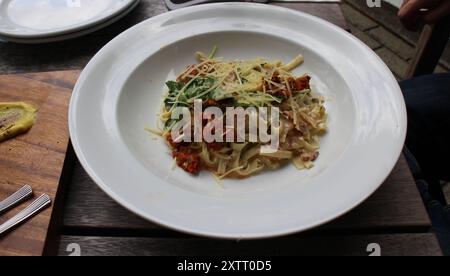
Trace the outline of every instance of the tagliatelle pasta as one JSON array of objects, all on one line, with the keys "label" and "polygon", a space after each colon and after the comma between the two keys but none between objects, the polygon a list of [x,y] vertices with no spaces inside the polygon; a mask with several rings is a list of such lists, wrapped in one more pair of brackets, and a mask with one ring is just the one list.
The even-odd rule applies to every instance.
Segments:
[{"label": "tagliatelle pasta", "polygon": [[[253,60],[225,60],[215,57],[216,48],[209,56],[199,52],[195,54],[199,62],[189,66],[174,80],[167,82],[168,90],[164,96],[161,115],[162,128],[161,133],[170,148],[178,166],[192,174],[196,174],[203,169],[209,170],[219,178],[245,178],[266,170],[274,170],[291,161],[298,169],[310,169],[319,155],[320,137],[327,131],[327,114],[324,105],[324,98],[313,93],[308,75],[294,76],[291,71],[301,65],[305,59],[300,55],[286,64],[280,61],[271,62],[263,58],[257,58]],[[225,111],[229,107],[256,108],[275,108],[279,113],[276,131],[279,141],[276,150],[267,153],[260,149],[270,143],[251,139],[250,126],[245,126],[243,141],[238,142],[216,141],[185,141],[187,133],[183,133],[177,136],[172,134],[181,119],[173,118],[174,112],[177,108],[184,108],[194,118],[200,116],[202,129],[187,128],[183,131],[201,132],[212,124],[213,119],[204,115],[208,107],[214,107],[216,111]],[[231,128],[227,125],[222,136],[231,133],[233,137],[239,137],[238,127]],[[195,103],[202,103],[202,115],[194,114]],[[275,125],[271,118],[266,120],[270,127]],[[216,123],[214,130],[217,137],[218,128]],[[273,136],[275,127],[269,131]],[[256,127],[261,128],[261,120]],[[246,122],[250,120],[247,113]]]}]

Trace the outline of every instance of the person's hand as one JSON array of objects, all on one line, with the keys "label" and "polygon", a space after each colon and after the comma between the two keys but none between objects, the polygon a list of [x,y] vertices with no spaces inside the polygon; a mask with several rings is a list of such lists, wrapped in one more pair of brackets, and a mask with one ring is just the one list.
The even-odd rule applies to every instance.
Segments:
[{"label": "person's hand", "polygon": [[402,22],[406,28],[412,30],[416,30],[423,24],[433,24],[441,20],[446,16],[450,14],[450,0],[404,0],[404,2],[400,9],[398,15]]}]

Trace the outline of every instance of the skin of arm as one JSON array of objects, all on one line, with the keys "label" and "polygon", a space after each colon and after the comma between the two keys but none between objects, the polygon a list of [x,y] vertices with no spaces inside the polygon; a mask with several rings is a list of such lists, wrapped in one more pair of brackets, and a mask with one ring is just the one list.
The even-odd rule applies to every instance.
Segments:
[{"label": "skin of arm", "polygon": [[407,29],[412,30],[416,30],[423,24],[433,24],[439,21],[445,17],[450,14],[450,0],[405,0],[400,9],[398,15],[400,19]]}]

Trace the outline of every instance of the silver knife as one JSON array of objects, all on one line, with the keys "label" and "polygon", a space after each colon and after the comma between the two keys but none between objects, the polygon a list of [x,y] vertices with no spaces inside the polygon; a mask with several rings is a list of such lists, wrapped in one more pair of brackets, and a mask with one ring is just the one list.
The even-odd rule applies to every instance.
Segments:
[{"label": "silver knife", "polygon": [[5,212],[32,196],[33,193],[32,188],[28,185],[26,185],[12,195],[10,196],[6,199],[0,202],[0,214],[4,213]]},{"label": "silver knife", "polygon": [[42,195],[27,207],[20,212],[9,220],[4,223],[0,226],[0,237],[17,226],[33,216],[51,204],[51,200],[49,196],[45,194],[43,195]]}]

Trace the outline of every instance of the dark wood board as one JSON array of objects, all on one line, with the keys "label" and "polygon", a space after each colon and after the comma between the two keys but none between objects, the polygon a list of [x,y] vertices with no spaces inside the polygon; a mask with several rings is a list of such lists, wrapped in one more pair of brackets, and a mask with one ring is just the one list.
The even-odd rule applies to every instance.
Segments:
[{"label": "dark wood board", "polygon": [[[387,180],[376,193],[360,206],[345,216],[320,228],[319,231],[329,231],[333,230],[359,232],[375,231],[382,232],[398,231],[402,230],[410,232],[428,231],[432,225],[403,155]],[[99,189],[77,162],[75,166],[71,185],[68,191],[64,213],[64,219],[63,224],[66,230],[86,228],[91,231],[98,230],[109,232],[125,231],[137,234],[147,231],[147,233],[168,232],[159,226],[138,217],[119,205]]]},{"label": "dark wood board", "polygon": [[[67,120],[67,112],[72,88],[63,85],[69,83],[73,85],[79,72],[63,72],[36,74],[6,75],[0,76],[0,101],[4,102],[13,101],[23,101],[34,105],[39,108],[39,112],[36,123],[30,131],[13,139],[0,143],[0,200],[4,199],[26,184],[32,185],[35,197],[46,192],[55,202],[69,140]],[[51,224],[51,220],[55,205],[52,206],[15,230],[0,239],[0,255],[42,255],[48,236],[48,229]],[[32,202],[28,201],[0,217],[1,224]]]},{"label": "dark wood board", "polygon": [[369,244],[376,243],[381,247],[381,256],[439,256],[443,255],[434,234],[391,234],[389,235],[317,236],[307,236],[296,238],[287,238],[259,241],[226,241],[190,238],[143,238],[115,237],[63,236],[60,245],[59,255],[66,256],[70,254],[67,250],[68,244],[77,243],[80,247],[82,256],[100,255],[115,256],[133,256],[137,255],[152,256],[272,256],[332,256],[336,255],[343,256],[370,256],[367,248]]}]

